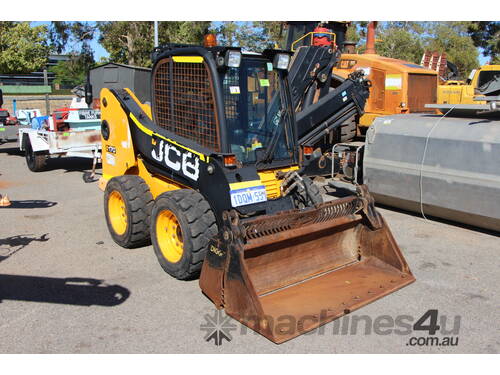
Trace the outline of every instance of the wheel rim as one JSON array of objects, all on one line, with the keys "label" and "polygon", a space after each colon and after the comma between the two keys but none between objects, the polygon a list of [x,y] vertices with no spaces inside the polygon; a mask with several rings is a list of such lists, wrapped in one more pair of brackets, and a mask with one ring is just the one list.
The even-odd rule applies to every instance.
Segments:
[{"label": "wheel rim", "polygon": [[156,234],[157,240],[161,253],[169,262],[174,263],[178,262],[182,258],[183,252],[183,239],[181,226],[174,213],[169,210],[163,210],[158,215],[156,221]]},{"label": "wheel rim", "polygon": [[125,202],[122,196],[117,190],[111,192],[109,196],[108,203],[108,215],[112,226],[115,233],[119,235],[123,235],[127,228],[127,215]]}]

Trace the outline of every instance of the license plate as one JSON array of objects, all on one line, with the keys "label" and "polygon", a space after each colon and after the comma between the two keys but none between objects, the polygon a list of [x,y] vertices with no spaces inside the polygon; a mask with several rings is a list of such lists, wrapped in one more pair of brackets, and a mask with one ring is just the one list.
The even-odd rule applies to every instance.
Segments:
[{"label": "license plate", "polygon": [[232,206],[237,207],[267,201],[266,189],[264,185],[260,185],[262,186],[257,186],[240,189],[230,191]]}]

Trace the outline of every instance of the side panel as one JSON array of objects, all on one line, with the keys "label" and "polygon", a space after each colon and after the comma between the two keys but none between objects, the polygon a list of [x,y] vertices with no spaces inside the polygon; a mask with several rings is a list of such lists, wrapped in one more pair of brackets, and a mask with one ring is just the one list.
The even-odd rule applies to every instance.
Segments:
[{"label": "side panel", "polygon": [[47,132],[39,131],[32,129],[19,129],[19,136],[20,148],[23,152],[23,144],[22,140],[23,138],[23,134],[27,134],[29,138],[34,152],[44,151],[48,151],[49,149],[48,137]]},{"label": "side panel", "polygon": [[102,158],[103,178],[108,180],[116,176],[124,175],[131,168],[137,166],[133,142],[131,137],[127,115],[119,102],[109,89],[105,88],[100,92],[102,120],[106,122],[109,128],[109,139],[102,138]]}]

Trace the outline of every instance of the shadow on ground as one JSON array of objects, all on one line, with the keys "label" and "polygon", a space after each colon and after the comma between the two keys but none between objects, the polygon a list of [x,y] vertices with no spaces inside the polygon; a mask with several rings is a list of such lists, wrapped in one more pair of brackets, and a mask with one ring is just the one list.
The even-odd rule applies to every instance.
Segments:
[{"label": "shadow on ground", "polygon": [[56,205],[58,203],[56,202],[44,200],[12,200],[10,206],[2,207],[2,209],[11,209],[13,208],[17,209],[19,208],[24,209],[45,208],[51,207]]},{"label": "shadow on ground", "polygon": [[18,146],[17,143],[12,143],[12,147],[4,147],[0,148],[0,153],[8,154],[9,155],[24,156],[24,151],[21,151]]},{"label": "shadow on ground", "polygon": [[94,305],[103,306],[115,306],[124,302],[130,295],[130,291],[126,288],[119,285],[108,285],[101,280],[86,278],[61,278],[0,274],[0,303],[5,300],[25,301],[34,302],[50,303],[83,306],[90,306]]}]

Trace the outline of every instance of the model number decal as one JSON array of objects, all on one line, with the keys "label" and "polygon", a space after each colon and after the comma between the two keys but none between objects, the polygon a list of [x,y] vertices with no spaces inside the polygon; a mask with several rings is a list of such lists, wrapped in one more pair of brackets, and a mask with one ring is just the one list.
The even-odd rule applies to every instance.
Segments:
[{"label": "model number decal", "polygon": [[165,140],[160,140],[157,145],[151,152],[152,157],[159,162],[163,162],[170,168],[181,173],[188,178],[197,181],[199,177],[199,157],[191,152],[182,150],[174,145],[164,141]]}]

